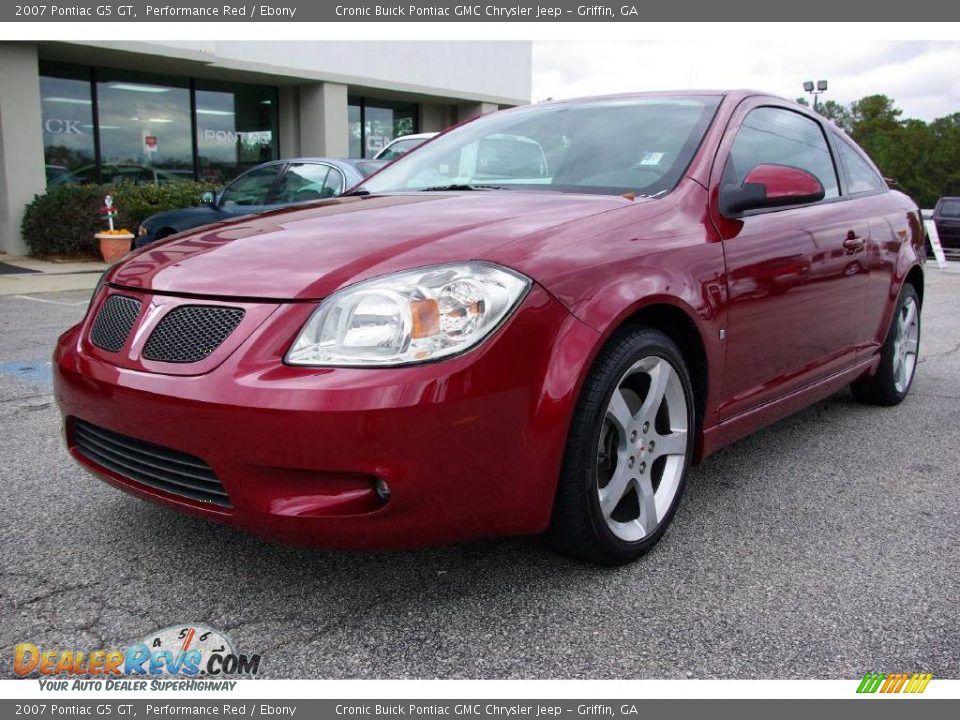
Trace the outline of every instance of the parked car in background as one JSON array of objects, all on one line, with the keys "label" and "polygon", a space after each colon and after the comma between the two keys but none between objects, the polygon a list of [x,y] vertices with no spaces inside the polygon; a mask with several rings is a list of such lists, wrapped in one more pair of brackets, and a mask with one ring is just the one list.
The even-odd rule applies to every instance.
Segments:
[{"label": "parked car in background", "polygon": [[336,197],[385,164],[378,161],[322,158],[296,158],[298,159],[273,161],[257,166],[241,174],[218,193],[207,193],[201,206],[165,211],[149,217],[139,225],[135,245],[139,247],[188,229],[299,203]]},{"label": "parked car in background", "polygon": [[[889,187],[865,153],[831,122],[792,101],[749,91],[653,93],[537,104],[485,115],[398,159],[339,198],[197,231],[136,252],[107,271],[83,320],[60,337],[53,359],[54,385],[70,453],[83,467],[136,496],[259,534],[301,544],[362,549],[415,546],[492,535],[548,532],[557,548],[578,558],[609,565],[631,561],[658,543],[676,513],[690,467],[725,445],[849,386],[861,402],[891,406],[908,396],[917,366],[924,284],[920,211],[910,198]],[[860,433],[823,423],[822,433],[849,432],[846,443],[855,448]],[[875,522],[880,533],[887,518],[830,518],[830,522]],[[831,514],[828,497],[811,499],[811,512]]]},{"label": "parked car in background", "polygon": [[54,184],[57,179],[69,174],[69,170],[64,165],[46,164],[45,169],[46,181],[49,186]]},{"label": "parked car in background", "polygon": [[391,161],[410,151],[436,136],[439,133],[433,132],[427,132],[402,136],[395,139],[379,150],[374,157],[375,160],[382,160]]},{"label": "parked car in background", "polygon": [[99,175],[95,164],[84,165],[74,170],[61,173],[52,178],[48,175],[48,187],[54,187],[62,185],[83,184],[118,184],[122,183],[143,184],[163,184],[182,181],[188,181],[193,179],[193,170],[167,170],[154,168],[150,166],[129,163],[111,164],[101,164]]},{"label": "parked car in background", "polygon": [[960,259],[960,197],[943,197],[937,203],[934,209],[932,218],[936,226],[938,235],[946,257],[954,259]]}]

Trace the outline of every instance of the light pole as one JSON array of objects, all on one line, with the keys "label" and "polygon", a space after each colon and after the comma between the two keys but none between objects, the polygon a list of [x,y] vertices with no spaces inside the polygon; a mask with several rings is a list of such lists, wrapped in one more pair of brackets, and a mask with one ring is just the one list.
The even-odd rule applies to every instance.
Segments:
[{"label": "light pole", "polygon": [[816,84],[812,81],[807,81],[803,83],[804,90],[812,95],[813,95],[813,107],[814,111],[817,111],[818,105],[818,96],[827,91],[828,85],[827,80],[818,80]]}]

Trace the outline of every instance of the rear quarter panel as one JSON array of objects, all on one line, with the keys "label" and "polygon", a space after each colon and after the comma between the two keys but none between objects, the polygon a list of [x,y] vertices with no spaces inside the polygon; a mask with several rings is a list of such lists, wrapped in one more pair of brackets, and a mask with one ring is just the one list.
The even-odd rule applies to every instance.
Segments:
[{"label": "rear quarter panel", "polygon": [[871,252],[870,273],[864,311],[864,320],[870,332],[867,346],[862,349],[864,353],[875,353],[885,340],[900,291],[907,276],[913,267],[925,264],[924,231],[920,213],[916,204],[905,194],[895,191],[873,195],[870,210],[870,228]]}]

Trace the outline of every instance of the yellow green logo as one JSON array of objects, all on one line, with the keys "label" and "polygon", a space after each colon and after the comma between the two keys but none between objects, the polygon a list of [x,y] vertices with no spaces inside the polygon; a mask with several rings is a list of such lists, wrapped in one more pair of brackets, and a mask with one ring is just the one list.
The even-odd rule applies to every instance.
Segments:
[{"label": "yellow green logo", "polygon": [[914,694],[923,693],[933,676],[929,673],[866,673],[857,689],[856,693],[909,693]]}]

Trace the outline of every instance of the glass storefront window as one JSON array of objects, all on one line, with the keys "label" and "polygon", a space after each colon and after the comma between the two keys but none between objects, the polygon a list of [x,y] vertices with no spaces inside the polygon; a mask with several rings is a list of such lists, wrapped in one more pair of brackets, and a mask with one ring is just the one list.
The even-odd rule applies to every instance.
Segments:
[{"label": "glass storefront window", "polygon": [[275,88],[234,83],[221,83],[198,80],[196,91],[197,140],[200,178],[221,184],[248,168],[277,158],[277,92]]},{"label": "glass storefront window", "polygon": [[348,122],[349,158],[363,158],[362,147],[363,134],[362,129],[362,109],[361,105],[362,101],[351,99],[348,105]]},{"label": "glass storefront window", "polygon": [[418,105],[407,103],[385,103],[371,100],[367,102],[365,110],[365,157],[372,157],[387,144],[398,137],[416,132],[418,112]]},{"label": "glass storefront window", "polygon": [[73,177],[86,177],[85,182],[96,182],[95,143],[90,71],[86,68],[42,63],[40,67],[40,90],[44,149],[47,184],[51,186],[69,181]]},{"label": "glass storefront window", "polygon": [[348,122],[350,141],[350,157],[372,158],[378,151],[395,138],[417,132],[419,112],[418,105],[414,103],[394,102],[363,98],[350,98],[348,109]]},{"label": "glass storefront window", "polygon": [[189,80],[113,70],[98,70],[97,94],[99,119],[102,182],[109,183],[125,181],[166,183],[181,180],[192,180],[194,175]]},{"label": "glass storefront window", "polygon": [[42,61],[40,65],[40,87],[45,155],[48,185],[82,183],[163,183],[199,179],[225,183],[248,168],[278,158],[278,91],[274,87],[203,80]]}]

